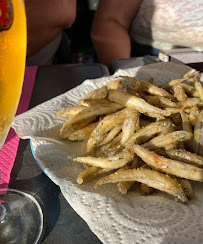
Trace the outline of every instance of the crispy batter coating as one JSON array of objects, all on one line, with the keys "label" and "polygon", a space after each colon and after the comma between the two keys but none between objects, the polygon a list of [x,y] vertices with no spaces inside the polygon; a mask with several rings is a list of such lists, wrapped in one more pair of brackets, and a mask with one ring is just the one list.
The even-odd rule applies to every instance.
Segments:
[{"label": "crispy batter coating", "polygon": [[134,145],[133,148],[136,154],[145,162],[152,168],[165,173],[177,176],[181,178],[183,178],[191,180],[203,182],[203,168],[200,168],[194,165],[184,163],[184,162],[166,158],[146,149],[143,147],[139,145]]},{"label": "crispy batter coating", "polygon": [[[112,182],[118,182],[117,187],[121,194],[126,194],[136,182],[140,182],[140,192],[146,195],[152,192],[156,189],[166,192],[172,195],[181,202],[186,203],[187,199],[191,199],[193,195],[192,187],[190,181],[198,181],[203,182],[203,90],[202,84],[198,81],[198,72],[195,70],[191,70],[182,77],[172,80],[165,86],[156,84],[153,78],[143,81],[135,77],[121,76],[116,80],[112,80],[108,82],[102,87],[90,92],[80,99],[77,106],[63,109],[56,113],[56,117],[63,117],[68,119],[63,125],[60,131],[60,136],[54,139],[67,139],[75,141],[83,140],[87,140],[87,146],[85,156],[72,159],[87,166],[78,176],[76,181],[81,184],[89,179],[99,176],[111,171],[116,172],[99,180],[95,187],[104,184]],[[137,164],[132,164],[132,159],[136,159]]]},{"label": "crispy batter coating", "polygon": [[148,103],[143,99],[130,94],[122,91],[115,90],[111,90],[109,91],[109,95],[108,97],[110,101],[118,103],[124,105],[128,107],[133,107],[141,113],[146,113],[144,112],[159,114],[165,116],[170,116],[171,114],[171,112],[163,110],[152,105]]},{"label": "crispy batter coating", "polygon": [[169,176],[153,170],[147,169],[139,168],[137,169],[130,169],[123,172],[117,172],[103,178],[98,181],[95,186],[95,190],[98,186],[109,183],[115,183],[121,181],[135,181],[143,183],[149,186],[158,190],[163,191],[174,196],[178,201],[185,203],[188,201],[186,196],[180,184]]}]

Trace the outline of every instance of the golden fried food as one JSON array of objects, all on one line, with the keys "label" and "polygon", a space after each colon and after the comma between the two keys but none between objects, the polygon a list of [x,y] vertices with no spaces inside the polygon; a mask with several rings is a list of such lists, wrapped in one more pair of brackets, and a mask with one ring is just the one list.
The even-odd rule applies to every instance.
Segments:
[{"label": "golden fried food", "polygon": [[128,163],[134,158],[134,154],[132,150],[128,148],[126,148],[119,153],[113,156],[107,157],[108,158],[96,157],[87,156],[85,157],[77,157],[73,159],[75,161],[80,163],[87,164],[93,166],[99,167],[107,169],[116,169],[120,168],[124,166]]},{"label": "golden fried food", "polygon": [[201,101],[203,102],[203,88],[201,84],[197,79],[197,76],[195,76],[194,81],[194,86],[198,94]]},{"label": "golden fried food", "polygon": [[111,169],[109,170],[110,169],[105,169],[98,167],[91,166],[93,167],[88,167],[84,170],[78,175],[76,180],[78,184],[81,184],[88,180],[102,175],[106,173],[111,171]]},{"label": "golden fried food", "polygon": [[202,156],[203,156],[203,109],[199,114],[195,123],[194,128],[194,133],[193,148],[194,152]]},{"label": "golden fried food", "polygon": [[198,106],[193,106],[190,111],[189,113],[189,117],[190,125],[193,126],[194,126],[195,123],[200,112],[200,108],[199,110]]},{"label": "golden fried food", "polygon": [[111,90],[109,91],[109,95],[108,97],[110,101],[123,105],[124,105],[128,107],[132,107],[139,111],[141,113],[146,113],[144,112],[159,114],[165,116],[169,116],[172,114],[168,111],[165,111],[161,109],[151,105],[148,103],[143,99],[132,95],[121,91],[115,90]]},{"label": "golden fried food", "polygon": [[194,165],[184,163],[184,162],[166,158],[157,154],[152,151],[150,151],[139,145],[134,145],[133,148],[136,154],[145,162],[152,168],[162,172],[168,174],[174,175],[179,177],[191,180],[203,182],[203,168],[200,168]]},{"label": "golden fried food", "polygon": [[99,143],[98,146],[101,146],[106,144],[114,139],[120,132],[122,128],[122,125],[118,124],[120,125],[116,125],[113,127],[114,128],[110,130],[104,139],[104,140]]},{"label": "golden fried food", "polygon": [[122,81],[118,79],[119,80],[112,80],[107,82],[106,85],[108,88],[109,89],[117,89],[121,88],[122,90],[123,86]]},{"label": "golden fried food", "polygon": [[[144,183],[141,183],[140,186],[140,190],[143,195],[148,195],[154,192],[155,190],[156,189],[149,186]],[[141,168],[146,169],[151,169],[147,164],[143,164],[141,167]]]},{"label": "golden fried food", "polygon": [[170,88],[178,84],[191,78],[194,78],[197,73],[197,71],[193,69],[188,72],[182,77],[171,81],[164,87],[166,90],[170,90]]},{"label": "golden fried food", "polygon": [[99,180],[95,186],[95,188],[102,184],[111,183],[117,183],[117,188],[121,194],[127,194],[129,190],[134,188],[135,182],[140,189],[142,194],[147,195],[151,193],[156,189],[169,193],[182,203],[186,203],[193,195],[193,191],[191,181],[198,181],[203,182],[203,90],[202,84],[198,81],[198,72],[195,70],[191,70],[182,77],[172,80],[165,86],[157,84],[155,79],[151,78],[146,81],[141,80],[135,77],[121,76],[109,81],[103,86],[87,94],[79,100],[77,105],[69,108],[62,109],[56,113],[56,117],[62,117],[67,119],[61,128],[59,137],[56,139],[66,139],[76,141],[83,140],[87,140],[87,144],[85,156],[74,158],[73,160],[87,166],[77,177],[77,183],[80,184],[88,180],[108,173],[109,175]]},{"label": "golden fried food", "polygon": [[123,123],[122,128],[122,130],[123,134],[122,132],[121,142],[120,140],[121,145],[124,145],[125,143],[136,130],[138,121],[139,121],[139,117],[140,115],[138,111],[133,109],[130,109]]},{"label": "golden fried food", "polygon": [[141,90],[147,92],[152,95],[164,97],[171,98],[173,98],[173,96],[165,90],[155,85],[150,82],[146,81],[146,82],[140,80],[135,77],[121,76],[120,77],[132,82],[135,83],[136,86],[139,86]]},{"label": "golden fried food", "polygon": [[[135,185],[135,181],[120,181],[119,183],[118,181],[117,187],[120,193],[124,195],[127,194],[128,191]],[[138,157],[135,157],[131,165],[127,165],[121,168],[116,171],[117,173],[120,172],[124,171],[128,169],[133,169],[138,167]]]},{"label": "golden fried food", "polygon": [[164,108],[165,107],[170,107],[174,108],[178,106],[177,105],[176,102],[173,101],[168,98],[164,97],[154,96],[153,96],[148,95],[144,96],[144,99],[149,103],[152,105]]},{"label": "golden fried food", "polygon": [[61,139],[65,139],[69,138],[70,135],[75,132],[85,127],[96,120],[96,116],[94,116],[80,120],[75,123],[71,124],[70,125],[69,127],[60,131],[60,133],[59,138]]},{"label": "golden fried food", "polygon": [[76,180],[78,184],[81,184],[85,181],[91,178],[92,178],[92,176],[98,172],[101,168],[99,167],[88,167],[80,173],[77,177],[77,180]]},{"label": "golden fried food", "polygon": [[184,89],[183,88],[180,84],[176,84],[178,85],[173,86],[173,88],[172,88],[174,93],[174,97],[179,101],[183,101],[188,98],[187,97],[187,96]]},{"label": "golden fried food", "polygon": [[185,203],[188,201],[182,188],[180,184],[169,176],[153,170],[147,169],[139,168],[137,169],[131,169],[124,171],[118,173],[118,172],[112,174],[101,179],[96,183],[95,188],[96,188],[101,185],[109,183],[115,183],[121,181],[138,181],[158,190],[163,191],[174,196],[177,200],[182,202]]},{"label": "golden fried food", "polygon": [[[87,143],[87,146],[86,155],[90,155],[94,153],[93,152],[94,148],[98,145],[102,145],[102,142],[105,138],[108,132],[112,130],[116,125],[119,130],[115,132],[120,133],[119,132],[126,117],[128,113],[129,109],[127,108],[124,109],[115,113],[113,113],[104,117],[98,124],[91,134],[91,135]],[[107,143],[109,140],[105,142]],[[116,135],[115,133],[113,134]],[[114,138],[109,138],[112,139]]]},{"label": "golden fried food", "polygon": [[199,95],[195,88],[193,86],[183,83],[178,84],[183,88],[186,94],[191,97],[199,97]]},{"label": "golden fried food", "polygon": [[88,99],[104,99],[106,98],[108,94],[108,90],[107,86],[101,86],[103,87],[94,90],[90,92],[85,95],[79,100],[79,105],[83,100]]},{"label": "golden fried food", "polygon": [[104,98],[99,98],[101,99],[84,99],[80,101],[80,103],[81,105],[86,107],[90,107],[100,104],[109,104],[110,102],[109,100]]},{"label": "golden fried food", "polygon": [[170,150],[165,152],[166,155],[172,159],[178,160],[186,163],[193,164],[199,167],[203,168],[203,157],[194,153],[189,152],[184,149],[173,149],[175,150]]},{"label": "golden fried food", "polygon": [[126,142],[126,146],[132,145],[135,144],[140,144],[145,142],[152,138],[155,135],[162,131],[171,126],[171,122],[169,119],[165,119],[165,120],[158,121],[153,123],[151,123],[145,127],[134,133]]},{"label": "golden fried food", "polygon": [[123,76],[119,76],[119,77],[131,82],[135,85],[135,89],[137,93],[138,91],[138,93],[141,92],[142,88],[142,81],[138,79],[135,77]]},{"label": "golden fried food", "polygon": [[96,105],[92,107],[88,107],[77,114],[73,117],[68,120],[68,121],[64,123],[60,131],[60,135],[62,135],[65,133],[66,133],[70,126],[83,120],[86,119],[105,114],[109,114],[113,112],[117,111],[123,108],[123,106],[119,104],[115,103],[112,103],[108,104],[102,104]]},{"label": "golden fried food", "polygon": [[170,133],[160,135],[143,144],[142,146],[147,149],[150,150],[154,150],[158,148],[163,147],[163,148],[171,144],[174,144],[181,141],[185,141],[191,139],[193,134],[186,131],[175,131]]},{"label": "golden fried food", "polygon": [[135,185],[135,181],[120,181],[117,185],[117,187],[120,193],[123,195],[127,194],[130,189]]},{"label": "golden fried food", "polygon": [[86,108],[83,106],[74,106],[72,107],[68,107],[68,108],[57,111],[56,114],[57,117],[66,118],[70,118],[74,116]]},{"label": "golden fried food", "polygon": [[177,102],[177,107],[181,109],[185,109],[194,107],[196,105],[200,102],[200,99],[198,98],[188,98],[184,100],[178,103]]},{"label": "golden fried food", "polygon": [[154,192],[155,190],[155,189],[143,183],[141,183],[140,186],[140,190],[142,194],[147,195],[148,195]]},{"label": "golden fried food", "polygon": [[192,187],[189,181],[189,180],[181,178],[177,178],[177,180],[180,184],[187,198],[190,199],[193,197],[193,192]]},{"label": "golden fried food", "polygon": [[98,124],[98,122],[93,122],[95,123],[91,123],[86,126],[82,127],[81,129],[77,130],[69,135],[68,138],[69,140],[74,141],[79,141],[88,140],[92,132],[96,127]]},{"label": "golden fried food", "polygon": [[181,109],[180,113],[182,121],[182,127],[184,131],[186,131],[192,135],[192,137],[185,142],[188,149],[189,148],[192,152],[193,148],[193,132],[192,127],[190,123],[188,114],[186,113],[182,110]]}]

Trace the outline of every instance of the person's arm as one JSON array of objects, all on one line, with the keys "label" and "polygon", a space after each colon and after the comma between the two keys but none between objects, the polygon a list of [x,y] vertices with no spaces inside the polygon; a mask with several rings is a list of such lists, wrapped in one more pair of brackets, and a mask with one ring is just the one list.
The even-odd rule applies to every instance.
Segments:
[{"label": "person's arm", "polygon": [[27,20],[27,57],[34,55],[37,52],[55,38],[61,33],[64,28],[70,28],[74,21],[76,16],[76,0],[25,0],[25,5]]},{"label": "person's arm", "polygon": [[130,57],[131,47],[131,40],[129,34],[129,32],[132,21],[136,15],[142,0],[130,0],[126,1],[120,0],[100,0],[98,7],[95,13],[91,31],[91,38],[99,61],[109,67],[112,60],[119,58],[126,58]]}]

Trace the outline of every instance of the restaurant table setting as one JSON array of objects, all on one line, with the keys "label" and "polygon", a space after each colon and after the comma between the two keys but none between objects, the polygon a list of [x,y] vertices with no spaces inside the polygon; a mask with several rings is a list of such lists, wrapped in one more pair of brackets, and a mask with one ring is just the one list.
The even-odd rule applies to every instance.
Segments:
[{"label": "restaurant table setting", "polygon": [[91,180],[79,186],[76,181],[77,176],[82,170],[82,165],[72,160],[75,157],[84,155],[86,142],[76,142],[56,140],[51,138],[57,137],[64,120],[55,116],[56,112],[61,109],[76,105],[79,99],[85,94],[106,84],[107,81],[115,80],[119,75],[134,76],[142,80],[146,80],[153,77],[156,82],[165,84],[171,80],[182,76],[191,69],[189,67],[172,63],[159,63],[126,69],[119,69],[112,75],[94,79],[87,79],[81,84],[68,91],[38,105],[15,117],[13,122],[12,127],[19,138],[29,140],[36,162],[44,172],[55,184],[59,186],[63,195],[72,208],[81,216],[88,225],[91,230],[99,239],[102,243],[166,243],[194,243],[198,244],[203,243],[203,183],[194,183],[194,197],[188,204],[182,204],[173,200],[173,199],[160,191],[148,196],[142,196],[138,190],[131,191],[125,196],[121,195],[115,187],[111,184],[102,186],[95,190],[94,187],[96,180]]}]

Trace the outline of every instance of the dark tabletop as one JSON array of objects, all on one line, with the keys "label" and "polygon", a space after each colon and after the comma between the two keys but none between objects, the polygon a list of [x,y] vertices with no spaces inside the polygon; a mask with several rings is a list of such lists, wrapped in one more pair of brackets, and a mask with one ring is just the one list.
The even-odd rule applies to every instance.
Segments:
[{"label": "dark tabletop", "polygon": [[[60,192],[60,188],[56,185],[46,176],[38,165],[33,157],[30,146],[30,140],[20,140],[17,156],[11,173],[11,177],[9,187],[25,191],[33,195],[39,202],[42,208],[44,216],[44,231],[41,242],[45,244],[51,243],[55,243],[59,244],[64,243],[86,243],[90,244],[92,243],[96,244],[101,243],[97,237],[93,234],[86,223],[71,207]],[[79,64],[75,65],[59,65],[38,67],[35,84],[32,97],[30,104],[30,108],[50,99],[65,92],[82,83],[86,79],[93,79],[109,75],[108,69],[104,66],[99,64]]]}]

